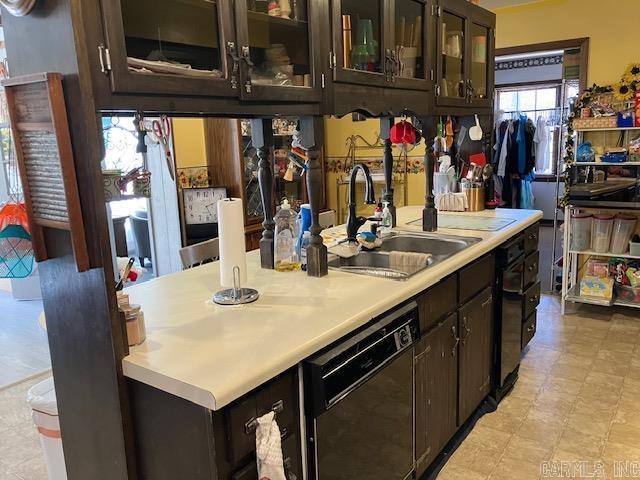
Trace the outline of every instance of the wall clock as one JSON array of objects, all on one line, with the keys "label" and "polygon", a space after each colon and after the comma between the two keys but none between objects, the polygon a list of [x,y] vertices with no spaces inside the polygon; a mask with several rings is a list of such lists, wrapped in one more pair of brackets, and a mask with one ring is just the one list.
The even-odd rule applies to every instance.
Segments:
[{"label": "wall clock", "polygon": [[183,188],[184,207],[185,221],[187,225],[197,225],[217,223],[217,202],[222,199],[227,198],[227,191],[225,187],[211,187],[207,188]]}]

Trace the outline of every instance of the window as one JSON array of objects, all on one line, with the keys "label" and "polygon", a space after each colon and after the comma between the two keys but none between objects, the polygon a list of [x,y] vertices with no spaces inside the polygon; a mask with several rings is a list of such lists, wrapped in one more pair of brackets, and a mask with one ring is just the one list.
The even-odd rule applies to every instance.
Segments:
[{"label": "window", "polygon": [[519,114],[523,114],[533,121],[537,128],[543,127],[547,130],[541,138],[545,138],[544,145],[546,145],[544,152],[537,152],[536,159],[536,175],[555,175],[558,156],[558,138],[561,131],[563,120],[560,116],[561,111],[562,87],[561,83],[552,85],[507,87],[497,88],[496,109],[502,115],[500,120],[505,120],[511,118],[517,118]]}]

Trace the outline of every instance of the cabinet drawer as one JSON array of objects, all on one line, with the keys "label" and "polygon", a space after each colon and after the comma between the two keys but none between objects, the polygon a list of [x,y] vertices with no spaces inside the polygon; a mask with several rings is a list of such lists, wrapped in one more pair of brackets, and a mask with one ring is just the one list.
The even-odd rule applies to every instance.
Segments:
[{"label": "cabinet drawer", "polygon": [[530,285],[536,282],[538,278],[539,266],[539,253],[537,251],[527,256],[524,263],[523,282],[523,287],[526,289]]},{"label": "cabinet drawer", "polygon": [[525,230],[525,254],[533,253],[538,250],[539,240],[539,224],[535,224]]},{"label": "cabinet drawer", "polygon": [[525,321],[522,327],[521,348],[524,349],[534,337],[536,332],[537,326],[537,313],[535,310],[532,315]]},{"label": "cabinet drawer", "polygon": [[439,283],[418,297],[420,330],[422,334],[428,331],[437,325],[441,321],[456,310],[457,306],[458,288],[456,275],[452,275]]},{"label": "cabinet drawer", "polygon": [[469,301],[477,294],[489,286],[492,286],[495,273],[495,256],[493,253],[486,256],[474,263],[460,270],[458,277],[458,284],[459,304],[463,304]]},{"label": "cabinet drawer", "polygon": [[534,313],[536,309],[540,302],[540,294],[541,286],[539,282],[527,289],[524,295],[523,302],[523,318],[527,318]]},{"label": "cabinet drawer", "polygon": [[255,451],[255,420],[273,409],[278,411],[276,417],[283,439],[296,429],[296,420],[298,412],[297,401],[297,386],[295,373],[287,373],[244,397],[238,402],[229,407],[225,412],[225,420],[227,431],[229,462],[234,466]]}]

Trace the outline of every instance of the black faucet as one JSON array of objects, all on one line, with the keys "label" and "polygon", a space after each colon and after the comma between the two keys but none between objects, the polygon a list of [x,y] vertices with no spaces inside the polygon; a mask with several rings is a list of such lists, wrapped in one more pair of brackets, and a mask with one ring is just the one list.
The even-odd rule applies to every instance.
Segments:
[{"label": "black faucet", "polygon": [[365,177],[365,204],[376,204],[374,183],[373,182],[369,168],[363,164],[356,164],[352,170],[349,177],[349,200],[347,226],[347,233],[348,241],[356,242],[356,237],[359,229],[368,219],[364,217],[357,216],[356,211],[356,179],[358,170],[362,171]]}]

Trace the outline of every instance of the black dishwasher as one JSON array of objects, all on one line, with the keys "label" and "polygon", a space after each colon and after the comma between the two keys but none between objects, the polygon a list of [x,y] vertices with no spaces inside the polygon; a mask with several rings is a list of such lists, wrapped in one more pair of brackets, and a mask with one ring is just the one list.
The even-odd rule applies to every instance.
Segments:
[{"label": "black dishwasher", "polygon": [[524,290],[525,236],[521,234],[499,247],[497,251],[495,304],[496,308],[496,317],[495,366],[493,396],[499,401],[511,388],[517,379],[517,375],[521,357],[522,317],[522,301]]},{"label": "black dishwasher", "polygon": [[412,476],[414,468],[414,451],[413,344],[419,334],[417,304],[412,302],[375,322],[368,328],[305,362],[305,400],[307,412],[310,477],[319,480],[341,480],[368,479],[403,480]]}]

